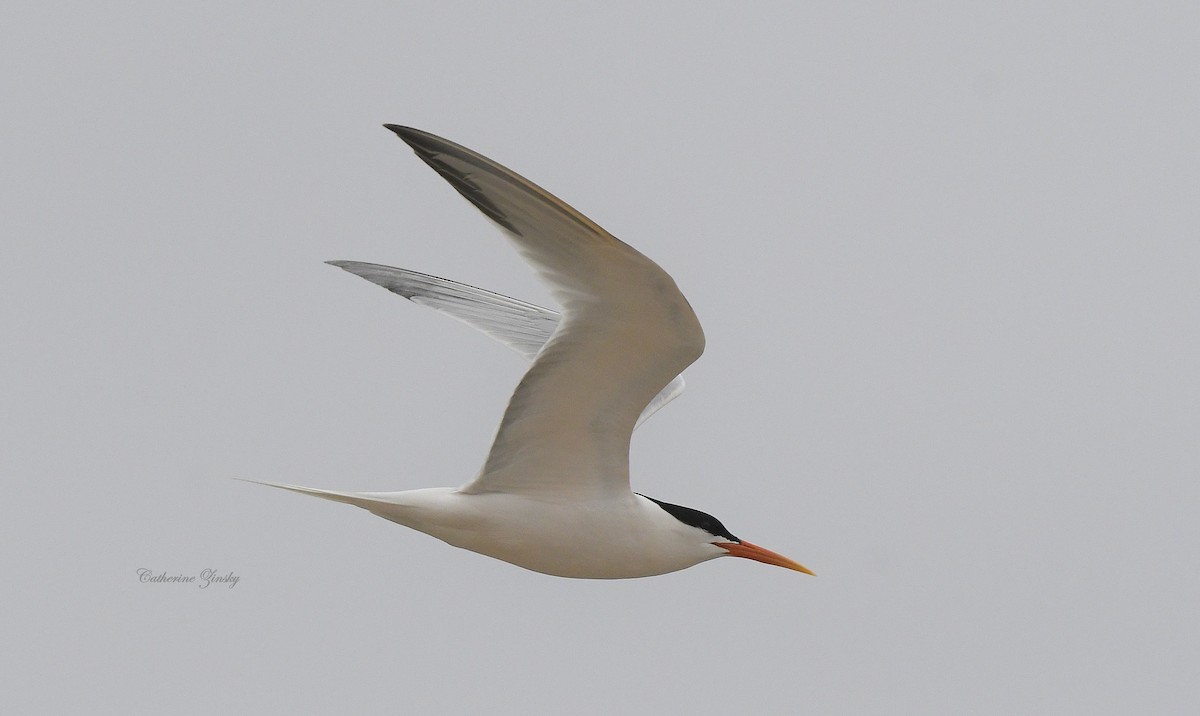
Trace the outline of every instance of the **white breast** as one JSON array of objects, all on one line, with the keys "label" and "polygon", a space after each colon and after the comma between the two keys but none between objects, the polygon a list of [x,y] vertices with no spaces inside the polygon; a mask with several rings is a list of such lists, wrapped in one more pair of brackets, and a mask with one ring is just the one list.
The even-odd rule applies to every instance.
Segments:
[{"label": "white breast", "polygon": [[505,493],[466,494],[452,489],[442,488],[376,495],[371,504],[360,504],[379,516],[420,531],[454,545],[542,573],[563,577],[608,579],[650,576],[680,570],[725,554],[703,531],[680,522],[647,498],[631,494],[630,499],[583,501],[546,501]]}]

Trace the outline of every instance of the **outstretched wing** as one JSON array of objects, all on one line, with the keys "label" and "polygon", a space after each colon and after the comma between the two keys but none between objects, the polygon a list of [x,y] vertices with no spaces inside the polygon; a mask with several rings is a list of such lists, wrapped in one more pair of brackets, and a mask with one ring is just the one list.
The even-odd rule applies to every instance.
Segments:
[{"label": "outstretched wing", "polygon": [[[466,324],[510,348],[531,362],[553,333],[561,318],[558,312],[523,301],[461,283],[405,269],[358,261],[329,261],[329,263],[383,287],[417,304],[431,308]],[[647,406],[639,417],[637,426],[683,392],[686,385],[682,376],[676,376]]]},{"label": "outstretched wing", "polygon": [[563,307],[562,318],[512,396],[480,476],[462,488],[466,492],[504,491],[548,498],[580,499],[628,493],[628,452],[630,435],[644,409],[678,374],[701,355],[704,345],[703,332],[693,311],[671,277],[648,258],[611,235],[565,203],[506,168],[460,145],[416,129],[386,125],[468,200],[502,228],[524,258],[536,269]]},{"label": "outstretched wing", "polygon": [[510,348],[531,361],[549,338],[559,323],[560,314],[546,308],[460,283],[408,270],[376,264],[353,261],[329,261],[329,263],[383,287],[417,304],[431,308],[467,324]]}]

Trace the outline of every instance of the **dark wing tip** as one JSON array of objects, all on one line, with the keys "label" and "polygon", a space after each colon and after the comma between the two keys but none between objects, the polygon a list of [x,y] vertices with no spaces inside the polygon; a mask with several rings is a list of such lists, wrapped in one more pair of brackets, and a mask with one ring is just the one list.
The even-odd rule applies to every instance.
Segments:
[{"label": "dark wing tip", "polygon": [[432,165],[435,160],[436,155],[446,154],[466,160],[470,159],[474,153],[464,147],[429,132],[409,127],[393,124],[382,125],[394,133],[407,144],[424,160]]},{"label": "dark wing tip", "polygon": [[386,123],[383,126],[387,129],[395,133],[402,138],[404,138],[406,134],[413,134],[416,130],[401,125]]},{"label": "dark wing tip", "polygon": [[329,260],[324,263],[341,269],[350,273],[367,279],[378,284],[371,276],[377,273],[380,268],[390,268],[366,262],[347,260]]},{"label": "dark wing tip", "polygon": [[389,123],[382,126],[391,131],[416,150],[422,147],[427,147],[435,145],[434,139],[443,144],[446,141],[427,132],[409,127]]},{"label": "dark wing tip", "polygon": [[472,173],[476,171],[503,178],[513,173],[473,151],[433,134],[416,129],[393,124],[382,125],[393,132],[410,146],[421,160],[436,171],[464,197],[498,225],[518,235],[520,231],[506,216],[503,210],[496,203],[472,178]]},{"label": "dark wing tip", "polygon": [[330,260],[325,263],[339,268],[353,274],[369,279],[368,276],[380,268],[389,268],[365,262],[346,260]]},{"label": "dark wing tip", "polygon": [[421,276],[425,275],[384,265],[358,261],[340,260],[332,260],[325,263],[335,266],[391,291],[408,299],[412,299],[416,292],[411,289],[411,281],[405,281],[406,274]]}]

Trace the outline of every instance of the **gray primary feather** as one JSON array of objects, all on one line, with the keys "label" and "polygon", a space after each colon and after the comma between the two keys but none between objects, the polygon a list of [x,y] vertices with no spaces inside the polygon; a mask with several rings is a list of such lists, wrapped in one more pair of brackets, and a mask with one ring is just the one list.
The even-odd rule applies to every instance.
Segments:
[{"label": "gray primary feather", "polygon": [[558,325],[560,316],[557,312],[529,303],[457,282],[413,271],[376,264],[352,261],[329,261],[329,263],[383,287],[417,304],[431,308],[469,325],[510,348],[528,360],[533,360]]},{"label": "gray primary feather", "polygon": [[[558,326],[561,317],[558,312],[527,302],[458,282],[406,269],[365,262],[339,260],[326,262],[359,276],[415,303],[435,310],[470,326],[513,350],[530,362],[534,359]],[[645,407],[637,422],[638,427],[653,414],[683,392],[685,385],[683,377],[678,375]]]}]

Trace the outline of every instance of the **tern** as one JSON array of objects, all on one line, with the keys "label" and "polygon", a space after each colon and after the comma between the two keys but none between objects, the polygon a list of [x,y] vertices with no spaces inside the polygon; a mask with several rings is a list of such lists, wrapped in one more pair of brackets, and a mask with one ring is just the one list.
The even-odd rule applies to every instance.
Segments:
[{"label": "tern", "polygon": [[328,262],[417,303],[445,313],[489,335],[532,361],[509,401],[484,465],[474,478],[462,486],[390,492],[343,492],[272,483],[260,483],[355,506],[458,547],[548,575],[595,579],[637,578],[675,572],[718,557],[736,556],[811,574],[808,569],[781,555],[737,538],[711,514],[637,494],[630,488],[629,451],[633,429],[683,391],[681,372],[701,355],[706,341],[697,317],[672,278],[654,262],[554,196],[509,169],[465,147],[421,130],[387,124],[421,159],[498,226],[549,287],[562,313],[453,281],[394,267],[351,261]]}]

